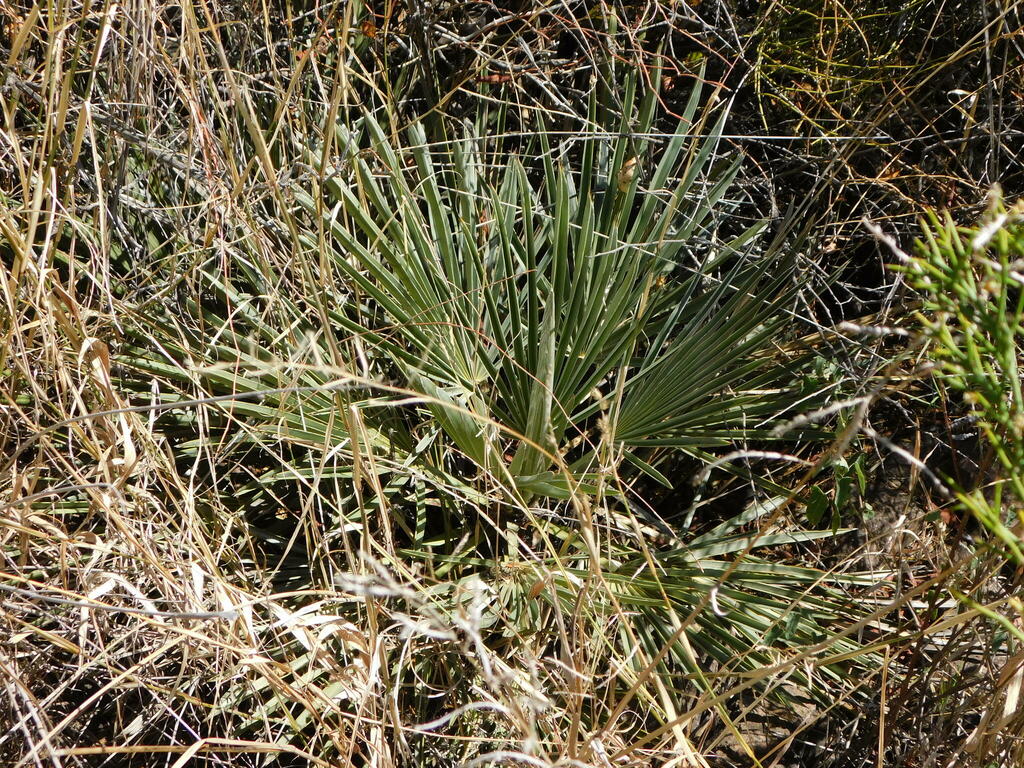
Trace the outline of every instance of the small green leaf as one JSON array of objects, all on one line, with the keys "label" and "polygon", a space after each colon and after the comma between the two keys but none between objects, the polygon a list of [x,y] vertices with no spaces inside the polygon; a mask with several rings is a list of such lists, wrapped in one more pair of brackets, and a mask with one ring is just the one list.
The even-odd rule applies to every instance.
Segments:
[{"label": "small green leaf", "polygon": [[819,527],[826,511],[828,510],[830,503],[828,496],[818,486],[814,486],[810,491],[809,498],[806,504],[805,513],[808,521],[812,527]]}]

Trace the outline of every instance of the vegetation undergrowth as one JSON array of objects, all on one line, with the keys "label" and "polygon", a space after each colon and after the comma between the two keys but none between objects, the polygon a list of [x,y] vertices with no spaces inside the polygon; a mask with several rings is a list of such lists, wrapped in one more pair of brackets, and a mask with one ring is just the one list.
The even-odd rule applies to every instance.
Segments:
[{"label": "vegetation undergrowth", "polygon": [[[1017,179],[1013,154],[993,138],[985,156],[923,181],[909,145],[943,135],[947,95],[924,86],[948,70],[990,68],[987,90],[955,95],[954,106],[1001,105],[984,123],[972,110],[960,143],[966,154],[1014,123],[1011,6],[962,19],[930,2],[885,11],[734,4],[338,3],[300,9],[289,4],[113,2],[4,5],[0,202],[2,412],[0,762],[12,765],[721,765],[985,765],[1014,754],[1020,674],[1018,580],[1020,483],[1020,210],[998,204],[971,230],[934,218],[900,270],[916,295],[888,276],[871,277],[849,227],[866,214],[890,228],[941,185]],[[900,418],[924,418],[958,395],[985,448],[973,483],[935,465],[895,429]],[[860,67],[851,40],[889,41],[894,17],[913,30],[929,55],[878,47]],[[889,517],[872,485],[899,476],[885,455],[910,465],[901,514]],[[952,23],[955,52],[917,22],[931,10]],[[907,172],[869,180],[860,164],[880,152]],[[951,541],[964,508],[993,536]],[[893,531],[874,534],[865,511],[875,507]],[[936,129],[937,135],[878,138],[885,131]],[[881,121],[887,99],[899,91],[897,119]],[[913,117],[903,88],[927,95]]]}]

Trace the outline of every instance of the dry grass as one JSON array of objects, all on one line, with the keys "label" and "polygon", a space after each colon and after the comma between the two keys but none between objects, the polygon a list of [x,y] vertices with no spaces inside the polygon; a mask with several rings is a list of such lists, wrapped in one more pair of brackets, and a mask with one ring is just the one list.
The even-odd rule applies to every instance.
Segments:
[{"label": "dry grass", "polygon": [[[0,309],[0,591],[0,763],[13,766],[167,765],[718,765],[989,765],[1016,753],[1021,660],[1003,561],[949,543],[912,461],[900,535],[865,533],[862,548],[799,539],[812,484],[845,515],[850,504],[873,500],[870,478],[893,478],[891,464],[866,462],[859,494],[834,459],[881,432],[927,466],[913,429],[896,434],[866,417],[881,398],[916,416],[934,408],[913,349],[823,337],[846,361],[821,376],[835,391],[860,397],[832,433],[743,474],[765,445],[745,445],[735,479],[720,469],[697,500],[666,494],[660,511],[694,504],[701,533],[764,498],[752,480],[786,500],[736,529],[752,538],[793,536],[762,561],[743,545],[700,562],[715,571],[692,607],[674,592],[687,560],[630,510],[613,519],[614,496],[580,490],[558,502],[517,497],[416,421],[415,450],[398,456],[386,438],[438,400],[380,372],[357,336],[317,345],[306,330],[326,326],[351,287],[323,258],[326,236],[294,191],[316,189],[341,140],[321,129],[371,110],[399,148],[407,125],[420,117],[438,147],[469,121],[489,128],[484,149],[498,167],[545,123],[567,165],[579,159],[571,137],[593,126],[586,95],[595,88],[611,114],[622,108],[622,75],[636,67],[644,93],[661,65],[657,131],[684,111],[699,52],[724,36],[734,48],[719,57],[724,83],[748,66],[801,118],[769,123],[769,132],[852,139],[814,168],[816,186],[837,185],[859,201],[844,207],[826,195],[806,204],[823,222],[826,255],[846,246],[847,217],[880,213],[862,201],[922,201],[937,186],[1019,178],[1019,160],[997,135],[1019,129],[1020,98],[1009,62],[1020,9],[996,3],[944,61],[903,62],[908,77],[883,88],[888,58],[871,59],[869,78],[844,70],[853,31],[879,33],[874,20],[856,18],[811,37],[831,43],[825,59],[799,48],[800,83],[778,74],[791,66],[769,34],[745,31],[735,8],[716,4],[717,19],[663,6],[503,4],[340,4],[300,13],[267,4],[4,4],[0,206],[3,305]],[[966,113],[955,137],[930,114],[914,124],[944,146],[994,142],[980,157],[985,171],[943,167],[920,186],[896,139],[883,147],[885,172],[865,173],[857,163],[878,145],[851,141],[893,127],[877,112],[861,119],[848,83],[856,81],[910,123],[916,100],[946,68],[967,60],[987,73],[963,98],[989,114]],[[797,627],[783,617],[743,655],[724,661],[688,644],[702,626],[724,624],[714,591],[747,568],[806,567],[782,598],[794,610],[812,599],[828,631],[813,640],[772,645]],[[714,221],[725,238],[759,205],[757,175],[745,165],[733,212]],[[826,294],[807,298],[791,338],[831,322]],[[651,453],[685,490],[696,463]],[[895,290],[876,302],[887,324],[904,316]],[[255,276],[267,292],[242,297],[219,291]],[[601,483],[647,482],[640,473],[615,467]],[[334,409],[323,434],[308,426],[324,401]],[[766,736],[753,725],[773,711],[780,724]],[[259,320],[274,343],[246,343]],[[163,366],[141,374],[140,349]],[[741,617],[750,588],[723,614]],[[793,458],[829,472],[795,472]],[[297,247],[312,231],[322,250]],[[609,452],[600,428],[585,437]],[[632,579],[612,566],[636,561]]]}]

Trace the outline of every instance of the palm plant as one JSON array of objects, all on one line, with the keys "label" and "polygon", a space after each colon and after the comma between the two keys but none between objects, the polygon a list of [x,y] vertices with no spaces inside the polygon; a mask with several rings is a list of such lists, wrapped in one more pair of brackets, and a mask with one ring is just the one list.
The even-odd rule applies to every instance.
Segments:
[{"label": "palm plant", "polygon": [[[807,357],[782,354],[775,342],[790,326],[792,227],[766,239],[763,222],[720,238],[718,215],[737,206],[726,196],[741,161],[724,157],[719,140],[725,110],[704,109],[701,87],[695,88],[674,134],[655,133],[656,93],[634,101],[635,82],[629,83],[618,123],[557,143],[542,125],[523,151],[488,166],[483,133],[470,131],[458,141],[433,146],[415,123],[404,148],[369,114],[334,131],[338,158],[310,149],[305,161],[318,172],[290,190],[298,240],[290,274],[281,277],[264,258],[241,248],[228,276],[208,265],[197,272],[210,300],[167,319],[139,313],[138,343],[123,361],[165,383],[188,381],[205,393],[239,395],[205,424],[221,436],[179,444],[179,455],[230,454],[245,476],[232,485],[233,499],[281,559],[277,566],[305,580],[364,569],[359,552],[390,563],[443,612],[456,611],[464,586],[490,573],[489,631],[540,654],[552,639],[537,629],[575,612],[602,635],[612,621],[618,628],[594,653],[621,661],[620,682],[642,686],[639,668],[654,663],[679,697],[714,689],[697,658],[713,658],[721,678],[758,669],[827,638],[830,624],[850,612],[833,576],[813,569],[780,567],[748,556],[752,547],[806,541],[832,532],[759,536],[766,507],[755,507],[667,552],[653,555],[643,540],[610,532],[609,520],[627,493],[629,472],[668,484],[650,452],[672,450],[706,458],[706,450],[746,440],[769,440],[779,415],[812,397],[801,383]],[[291,504],[320,508],[327,523],[307,524],[306,536],[269,529],[262,511]],[[825,677],[842,680],[862,657],[856,642],[842,641]],[[285,481],[298,482],[304,501],[289,503]],[[589,111],[593,126],[605,119],[595,96]],[[314,675],[299,665],[294,673],[308,682]]]},{"label": "palm plant", "polygon": [[[632,170],[649,149],[641,138],[651,131],[656,98],[650,93],[640,105],[636,123],[625,117],[617,132],[583,136],[577,175],[552,159],[554,151],[542,130],[534,147],[544,162],[529,170],[518,156],[489,173],[479,138],[469,137],[442,151],[427,146],[421,126],[411,128],[408,154],[398,151],[370,115],[354,130],[338,129],[344,161],[325,181],[326,204],[300,189],[296,199],[310,214],[324,210],[332,260],[361,297],[330,313],[330,319],[399,370],[408,385],[433,399],[430,409],[453,445],[517,499],[561,490],[596,469],[599,442],[621,452],[655,445],[692,449],[769,436],[765,425],[800,397],[790,384],[801,361],[788,362],[770,354],[772,341],[788,323],[789,275],[780,253],[782,240],[760,248],[758,224],[718,247],[702,247],[714,211],[721,205],[739,162],[715,162],[720,115],[705,140],[689,140],[700,101],[697,88],[675,135],[670,135],[650,176]],[[310,250],[319,246],[312,232],[304,243]]]}]

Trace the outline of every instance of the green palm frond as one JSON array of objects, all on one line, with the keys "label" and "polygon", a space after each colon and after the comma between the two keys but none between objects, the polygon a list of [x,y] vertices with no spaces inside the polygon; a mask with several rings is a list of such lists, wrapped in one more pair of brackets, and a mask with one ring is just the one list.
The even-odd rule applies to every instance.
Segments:
[{"label": "green palm frond", "polygon": [[[308,215],[321,211],[331,238],[334,264],[365,298],[331,313],[331,319],[404,374],[406,384],[439,402],[430,409],[456,447],[490,475],[515,477],[524,491],[540,473],[562,470],[560,457],[571,440],[594,444],[601,439],[595,425],[602,414],[606,438],[615,445],[707,447],[771,434],[765,426],[800,397],[798,370],[805,360],[787,361],[774,356],[772,343],[787,326],[790,282],[781,238],[762,248],[757,226],[718,246],[708,245],[708,226],[739,164],[718,158],[719,115],[707,139],[688,137],[700,100],[698,87],[677,132],[668,138],[652,174],[624,173],[634,146],[627,133],[583,135],[579,175],[552,161],[550,146],[540,137],[541,166],[530,167],[525,157],[509,157],[504,167],[486,168],[478,140],[471,135],[449,146],[429,147],[420,125],[410,128],[409,150],[400,152],[371,116],[337,133],[345,168],[324,181],[326,204],[300,189],[295,198]],[[638,105],[634,133],[645,137],[652,128],[652,95]],[[601,141],[612,161],[605,171],[594,170]]]},{"label": "green palm frond", "polygon": [[[291,263],[276,271],[239,241],[239,259],[227,270],[212,261],[193,273],[205,296],[172,313],[138,311],[137,344],[123,349],[123,362],[156,381],[164,404],[199,395],[239,394],[211,415],[167,419],[180,433],[179,457],[198,458],[204,450],[231,457],[245,476],[232,482],[232,502],[245,510],[254,536],[277,553],[279,583],[300,584],[318,555],[265,521],[296,486],[328,519],[329,536],[360,539],[344,556],[348,569],[365,566],[355,552],[421,568],[419,588],[440,611],[458,611],[459,585],[487,575],[491,603],[480,627],[514,647],[543,640],[554,616],[578,615],[594,631],[600,654],[623,669],[615,684],[630,686],[641,666],[662,655],[659,674],[682,696],[712,694],[715,676],[728,680],[799,656],[801,649],[826,641],[852,610],[843,590],[865,587],[866,579],[778,565],[750,550],[804,543],[834,532],[760,533],[762,512],[749,511],[654,554],[643,541],[620,531],[589,539],[587,515],[603,516],[624,495],[619,469],[671,486],[656,457],[680,451],[706,461],[709,450],[741,441],[770,440],[776,419],[811,397],[802,382],[809,358],[781,351],[779,343],[793,323],[792,253],[802,238],[792,222],[729,228],[720,216],[737,211],[728,194],[742,159],[727,157],[720,140],[725,108],[700,112],[705,99],[698,85],[674,134],[658,136],[653,92],[634,104],[630,86],[620,118],[604,128],[592,103],[593,129],[558,145],[542,129],[523,150],[491,164],[484,135],[471,129],[451,143],[430,144],[422,126],[413,124],[402,144],[370,115],[333,130],[338,156],[325,166],[321,149],[307,150],[306,162],[317,172],[288,190],[289,221],[297,223]],[[829,682],[842,681],[874,662],[857,643],[841,638],[829,644],[844,660],[819,670]],[[811,689],[812,677],[801,672],[791,679]]]}]

